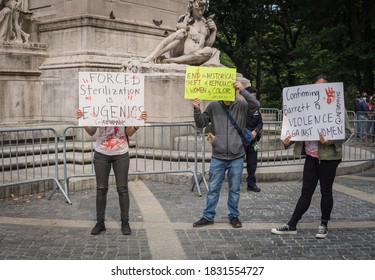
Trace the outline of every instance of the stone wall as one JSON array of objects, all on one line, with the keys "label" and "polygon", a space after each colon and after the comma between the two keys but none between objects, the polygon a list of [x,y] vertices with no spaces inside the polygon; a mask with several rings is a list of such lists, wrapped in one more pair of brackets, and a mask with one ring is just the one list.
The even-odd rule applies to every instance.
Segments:
[{"label": "stone wall", "polygon": [[[23,19],[23,29],[31,32],[30,41],[33,43],[21,45],[0,45],[0,124],[17,126],[37,123],[76,124],[75,111],[78,106],[78,71],[122,71],[124,61],[142,58],[149,54],[153,49],[164,37],[164,32],[174,32],[178,16],[186,11],[188,0],[161,0],[155,1],[141,0],[30,0],[25,2],[28,10]],[[155,92],[155,86],[145,86],[153,89],[153,95],[158,96]],[[160,26],[155,25],[153,20],[162,21]]]}]

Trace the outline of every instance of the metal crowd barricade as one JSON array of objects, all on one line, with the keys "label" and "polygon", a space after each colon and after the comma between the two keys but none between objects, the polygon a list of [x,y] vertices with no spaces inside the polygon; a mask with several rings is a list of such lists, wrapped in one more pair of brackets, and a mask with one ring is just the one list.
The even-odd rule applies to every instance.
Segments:
[{"label": "metal crowd barricade", "polygon": [[[197,138],[197,140],[200,139],[201,143],[202,150],[201,153],[202,153],[201,160],[201,172],[200,172],[202,176],[200,177],[199,184],[203,181],[207,191],[209,190],[208,184],[206,179],[205,176],[208,171],[207,169],[206,171],[206,158],[209,158],[206,148],[206,133],[207,127],[204,127],[202,130],[201,136]],[[194,186],[193,187],[194,189]]]},{"label": "metal crowd barricade", "polygon": [[356,113],[353,111],[347,110],[347,114],[349,119],[349,122],[354,121],[356,118]]},{"label": "metal crowd barricade", "polygon": [[[291,148],[285,149],[280,139],[282,120],[277,121],[264,121],[263,124],[262,137],[258,144],[259,148],[258,153],[258,167],[268,167],[292,165],[304,165],[304,157],[296,156],[293,153],[293,145]],[[364,142],[358,142],[353,140],[355,135],[354,132],[347,142],[343,146],[343,162],[352,162],[375,161],[375,154],[374,143],[375,139],[374,135],[367,135],[369,140]],[[208,185],[204,175],[208,172],[208,163],[210,159],[211,153],[208,148],[208,144],[205,139],[206,129],[205,127],[202,131],[202,155],[201,175],[202,173],[203,175],[200,181],[203,181],[207,189]],[[352,115],[352,120],[349,116],[349,123],[351,127],[355,127],[355,121]],[[375,126],[375,120],[368,120],[369,125]]]},{"label": "metal crowd barricade", "polygon": [[[277,166],[294,165],[299,165],[303,164],[304,160],[302,157],[296,157],[293,153],[293,149],[284,149],[280,139],[281,121],[264,121],[263,124],[262,137],[258,144],[259,148],[258,153],[258,166],[267,167]],[[207,128],[206,127],[202,129],[202,155],[201,174],[204,174],[199,181],[204,183],[208,190],[208,184],[204,175],[206,175],[208,171],[207,167],[211,156],[211,152],[207,151],[209,145],[206,140],[205,136]]]},{"label": "metal crowd barricade", "polygon": [[[54,183],[56,187],[47,199],[51,199],[55,192],[60,190],[70,205],[71,203],[69,197],[69,180],[76,177],[94,177],[93,158],[95,137],[89,136],[82,127],[72,126],[65,129],[62,136],[63,144],[63,159],[59,158],[59,140],[56,132],[53,128],[5,129],[0,129],[0,189],[3,187],[37,183],[39,188],[42,182]],[[192,192],[197,187],[199,196],[201,196],[200,184],[202,180],[208,190],[208,185],[205,178],[208,168],[211,155],[211,146],[206,143],[206,129],[199,130],[191,123],[177,123],[175,124],[155,124],[142,127],[137,132],[130,140],[130,175],[177,173],[192,173],[193,179]],[[264,121],[262,137],[258,145],[258,166],[263,167],[294,165],[303,165],[304,159],[293,155],[293,149],[284,150],[280,138],[281,119],[277,121]],[[366,161],[374,161],[375,147],[375,119],[361,120],[349,117],[349,122],[353,128],[351,138],[343,145],[343,162]],[[366,136],[365,141],[357,141],[356,136],[356,128],[360,122],[367,124]],[[59,165],[64,174],[63,187],[60,183],[59,173]]]},{"label": "metal crowd barricade", "polygon": [[352,120],[354,123],[354,134],[355,132],[357,139],[360,134],[364,138],[360,140],[369,140],[365,138],[371,138],[371,140],[374,140],[375,132],[375,124],[374,126],[375,118],[375,111],[357,111],[354,116]]},{"label": "metal crowd barricade", "polygon": [[[347,143],[349,157],[348,161],[354,161],[359,159],[363,159],[374,160],[375,146],[375,112],[371,111],[363,112],[359,111],[354,114],[352,118],[348,118],[351,125],[353,134]],[[358,117],[361,114],[367,117],[363,118]]]},{"label": "metal crowd barricade", "polygon": [[262,118],[264,122],[275,121],[281,121],[282,115],[282,111],[276,108],[260,108],[259,110],[262,116]]},{"label": "metal crowd barricade", "polygon": [[1,176],[0,187],[7,187],[44,182],[53,181],[56,186],[55,191],[47,198],[50,199],[58,188],[60,190],[69,204],[72,204],[65,191],[59,182],[58,169],[59,162],[58,157],[58,137],[56,131],[51,128],[30,128],[26,129],[22,128],[17,128],[13,129],[0,129],[0,148]]},{"label": "metal crowd barricade", "polygon": [[[280,139],[280,132],[278,128],[280,126],[281,128],[282,121],[280,121],[278,125],[277,122],[271,122],[267,121],[263,123],[263,129],[262,138],[259,143],[258,160],[258,165],[264,167],[268,166],[287,165],[296,165],[303,164],[304,159],[300,157],[295,157],[293,154],[293,148],[284,149]],[[375,161],[374,154],[375,154],[374,145],[375,138],[373,134],[367,133],[366,141],[356,141],[355,136],[355,131],[358,121],[353,116],[349,114],[349,124],[351,128],[352,136],[343,144],[343,162]],[[370,125],[375,125],[375,120],[368,120],[366,121],[362,121]]]},{"label": "metal crowd barricade", "polygon": [[[366,161],[374,161],[374,155],[375,137],[374,133],[375,129],[375,112],[372,111],[368,112],[361,112],[347,111],[348,119],[352,134],[348,141],[343,145],[343,162]],[[264,129],[268,127],[268,131],[273,131],[273,127],[275,127],[275,133],[277,130],[277,126],[281,132],[282,120],[282,112],[283,111],[279,110],[279,125],[273,125],[267,121],[264,122]],[[364,126],[367,128],[364,132],[364,136],[362,140],[358,140],[358,130]],[[369,116],[367,120],[358,120],[358,113],[365,113]],[[264,148],[269,149],[269,141],[265,143],[264,138],[260,141],[260,145]],[[289,161],[292,157],[287,156],[287,164],[294,164],[295,160]],[[261,158],[265,158],[264,157],[263,149],[259,149],[261,150]],[[273,157],[276,162],[278,161],[278,157]],[[284,151],[284,156],[279,159],[282,160],[286,156]],[[301,161],[297,159],[297,163]],[[259,158],[259,152],[258,155]]]},{"label": "metal crowd barricade", "polygon": [[[129,175],[159,174],[174,173],[192,173],[194,181],[193,189],[196,184],[199,196],[201,196],[201,192],[198,180],[197,131],[194,125],[187,123],[176,123],[174,124],[153,124],[140,127],[136,134],[130,138],[130,162]],[[82,127],[74,126],[64,129],[63,136],[64,178],[66,191],[69,195],[69,182],[72,178],[79,177],[90,177],[95,176],[93,166],[94,143],[97,133],[92,137],[88,135]]]}]

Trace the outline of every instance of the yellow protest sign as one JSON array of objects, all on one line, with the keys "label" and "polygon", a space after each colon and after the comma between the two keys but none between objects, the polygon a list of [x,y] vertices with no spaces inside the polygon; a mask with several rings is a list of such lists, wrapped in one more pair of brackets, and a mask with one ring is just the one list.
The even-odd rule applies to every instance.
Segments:
[{"label": "yellow protest sign", "polygon": [[234,101],[235,95],[235,90],[233,84],[236,80],[236,68],[214,67],[207,67],[191,66],[187,66],[186,70],[185,85],[185,99],[191,99],[198,98],[202,100],[217,100]]}]

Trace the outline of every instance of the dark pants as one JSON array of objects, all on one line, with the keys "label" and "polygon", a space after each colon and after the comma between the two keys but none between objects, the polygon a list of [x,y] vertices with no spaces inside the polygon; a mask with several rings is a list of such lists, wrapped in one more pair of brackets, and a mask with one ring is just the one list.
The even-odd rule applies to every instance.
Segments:
[{"label": "dark pants", "polygon": [[257,167],[257,151],[254,151],[253,147],[252,146],[247,149],[246,154],[247,175],[247,187],[255,187],[256,185],[256,179],[255,174]]},{"label": "dark pants", "polygon": [[96,204],[97,218],[97,223],[104,223],[106,206],[107,200],[108,184],[110,171],[112,165],[115,176],[117,191],[118,192],[121,216],[121,222],[129,222],[129,201],[128,182],[129,160],[129,155],[127,152],[126,154],[110,156],[95,152],[94,157],[94,165],[96,178],[97,188]]},{"label": "dark pants", "polygon": [[291,219],[288,223],[289,226],[295,227],[309,207],[318,182],[320,182],[321,201],[320,206],[322,215],[321,219],[326,221],[330,220],[330,217],[333,206],[333,201],[332,188],[338,165],[342,160],[323,160],[319,161],[319,159],[309,156],[307,156],[305,162],[303,172],[303,182],[301,195],[298,201]]}]

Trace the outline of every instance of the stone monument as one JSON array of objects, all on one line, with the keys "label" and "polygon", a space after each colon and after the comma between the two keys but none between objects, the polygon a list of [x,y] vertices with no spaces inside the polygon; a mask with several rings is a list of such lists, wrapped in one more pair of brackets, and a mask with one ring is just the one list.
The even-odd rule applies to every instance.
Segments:
[{"label": "stone monument", "polygon": [[[174,63],[192,65],[211,65],[218,66],[220,65],[219,54],[217,50],[212,47],[216,39],[216,34],[217,30],[215,22],[213,20],[214,15],[209,16],[207,20],[204,17],[204,13],[208,10],[209,4],[209,0],[190,0],[188,6],[187,12],[179,17],[177,24],[177,30],[173,33],[165,38],[144,61],[147,62],[151,61],[157,63]],[[167,53],[168,57],[163,56]]]},{"label": "stone monument", "polygon": [[26,122],[34,122],[40,120],[40,103],[36,102],[41,88],[41,84],[39,78],[42,72],[39,68],[47,57],[47,44],[36,43],[36,24],[31,18],[31,13],[28,9],[28,1],[14,0],[1,0],[0,3],[0,123],[3,127],[8,124],[17,124]]},{"label": "stone monument", "polygon": [[[203,13],[207,12],[209,0],[161,0],[157,1],[141,0],[1,0],[0,25],[1,34],[0,47],[0,125],[5,126],[22,126],[26,125],[61,126],[76,124],[75,111],[78,106],[78,71],[136,71],[145,75],[145,107],[149,115],[148,123],[188,122],[193,121],[190,100],[184,100],[184,83],[186,64],[220,66],[218,51],[212,47],[216,34],[216,26],[212,17],[203,18]],[[6,2],[15,5],[13,11]],[[9,25],[13,28],[11,33]]]}]

